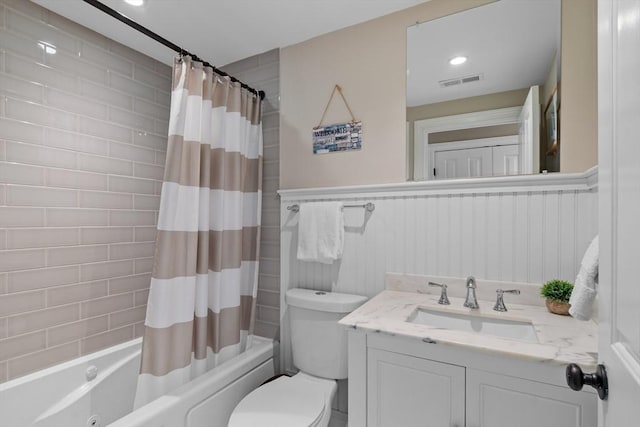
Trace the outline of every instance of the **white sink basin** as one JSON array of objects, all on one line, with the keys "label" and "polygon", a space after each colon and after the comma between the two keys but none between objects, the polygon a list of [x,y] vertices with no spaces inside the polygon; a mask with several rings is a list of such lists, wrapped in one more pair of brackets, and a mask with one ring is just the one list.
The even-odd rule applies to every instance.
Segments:
[{"label": "white sink basin", "polygon": [[425,308],[420,307],[407,320],[407,322],[427,325],[438,328],[456,330],[473,333],[495,336],[535,343],[538,342],[534,327],[531,322],[524,320],[502,319],[477,315],[472,315]]}]

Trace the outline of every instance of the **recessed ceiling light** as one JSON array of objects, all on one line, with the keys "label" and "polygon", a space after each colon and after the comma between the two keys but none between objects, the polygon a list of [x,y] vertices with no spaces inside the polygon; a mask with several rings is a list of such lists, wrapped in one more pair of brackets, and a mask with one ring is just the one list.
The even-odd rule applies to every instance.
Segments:
[{"label": "recessed ceiling light", "polygon": [[125,2],[131,5],[136,6],[141,6],[144,4],[144,0],[125,0]]},{"label": "recessed ceiling light", "polygon": [[464,56],[457,56],[450,59],[449,62],[452,65],[460,65],[466,62],[468,58]]}]

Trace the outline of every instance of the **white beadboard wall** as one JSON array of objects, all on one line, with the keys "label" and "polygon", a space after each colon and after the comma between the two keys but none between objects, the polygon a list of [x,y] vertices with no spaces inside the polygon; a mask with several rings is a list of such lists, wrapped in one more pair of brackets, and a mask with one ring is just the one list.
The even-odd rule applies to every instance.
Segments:
[{"label": "white beadboard wall", "polygon": [[[597,168],[581,174],[563,174],[421,183],[281,191],[281,322],[283,369],[294,370],[290,357],[286,308],[284,297],[287,288],[299,287],[372,296],[383,290],[386,272],[462,277],[473,275],[478,278],[505,281],[539,283],[555,278],[574,280],[584,251],[597,232]],[[345,239],[343,259],[331,265],[296,260],[298,214],[286,209],[292,204],[319,200],[339,200],[345,203],[375,203],[375,211],[367,214],[363,208],[344,208]]]},{"label": "white beadboard wall", "polygon": [[[337,191],[333,189],[281,191],[281,270],[283,291],[291,287],[314,288],[372,296],[384,289],[384,273],[393,272],[459,277],[473,275],[479,278],[519,282],[540,283],[555,278],[574,280],[584,251],[597,231],[597,173],[595,169],[583,174],[550,176],[553,180],[520,179],[513,186],[491,186],[484,189],[448,189],[438,183],[407,184],[398,189],[363,187],[363,193],[359,195],[357,187]],[[298,261],[296,257],[298,215],[286,209],[289,205],[314,200],[341,200],[347,203],[375,202],[375,212],[367,213],[361,208],[345,208],[345,241],[343,259],[331,265]]]}]

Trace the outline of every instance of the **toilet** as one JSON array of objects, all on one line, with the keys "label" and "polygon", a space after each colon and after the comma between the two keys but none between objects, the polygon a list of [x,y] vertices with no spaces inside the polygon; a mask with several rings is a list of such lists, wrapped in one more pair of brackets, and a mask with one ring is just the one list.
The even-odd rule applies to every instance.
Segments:
[{"label": "toilet", "polygon": [[347,378],[347,336],[343,326],[336,322],[365,302],[367,298],[361,296],[296,288],[287,291],[285,298],[289,313],[293,362],[300,371],[292,377],[282,376],[257,388],[240,401],[231,415],[228,427],[326,427],[329,423],[333,398],[337,388],[336,380]]}]

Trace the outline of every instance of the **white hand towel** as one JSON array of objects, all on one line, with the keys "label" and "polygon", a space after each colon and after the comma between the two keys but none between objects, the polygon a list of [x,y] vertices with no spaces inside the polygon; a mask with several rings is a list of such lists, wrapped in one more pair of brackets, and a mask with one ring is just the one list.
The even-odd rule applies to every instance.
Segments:
[{"label": "white hand towel", "polygon": [[597,235],[589,246],[584,255],[578,275],[577,275],[573,291],[569,302],[571,305],[569,312],[574,318],[584,321],[591,319],[593,302],[597,293],[596,288],[598,282],[599,260],[599,240]]},{"label": "white hand towel", "polygon": [[343,204],[339,202],[315,202],[301,204],[299,214],[297,259],[305,261],[314,261],[326,264],[331,264],[342,256],[344,240],[344,233]]}]

